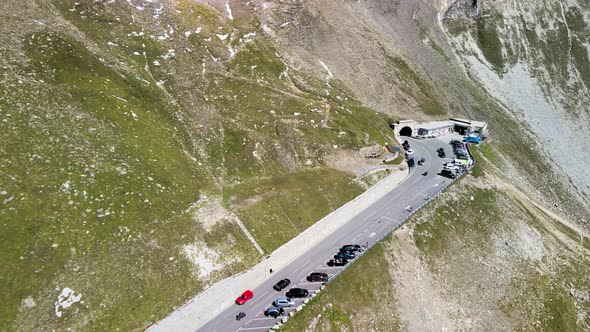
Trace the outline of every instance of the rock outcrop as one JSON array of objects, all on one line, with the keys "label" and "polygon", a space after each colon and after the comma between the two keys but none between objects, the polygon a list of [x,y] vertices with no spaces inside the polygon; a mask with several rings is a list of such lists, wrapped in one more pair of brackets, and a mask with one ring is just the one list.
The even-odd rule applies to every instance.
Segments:
[{"label": "rock outcrop", "polygon": [[458,0],[450,6],[444,14],[443,19],[453,19],[472,18],[476,18],[482,16],[483,12],[484,4],[484,0]]}]

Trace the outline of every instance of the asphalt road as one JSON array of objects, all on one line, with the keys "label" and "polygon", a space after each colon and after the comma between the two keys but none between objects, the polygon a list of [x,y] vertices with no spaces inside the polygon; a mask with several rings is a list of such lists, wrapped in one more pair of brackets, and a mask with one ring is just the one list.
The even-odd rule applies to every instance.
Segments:
[{"label": "asphalt road", "polygon": [[[414,207],[418,207],[426,200],[442,190],[450,184],[451,180],[438,175],[442,167],[442,163],[451,159],[439,159],[436,149],[443,146],[447,157],[453,156],[453,151],[447,141],[451,139],[446,136],[446,140],[438,139],[418,140],[407,138],[414,152],[412,156],[417,162],[422,156],[426,160],[425,165],[412,168],[409,175],[401,184],[343,226],[281,270],[270,274],[266,282],[253,289],[254,297],[243,305],[234,305],[225,310],[202,326],[196,331],[203,332],[268,331],[280,318],[265,317],[263,313],[277,297],[282,296],[292,287],[299,287],[307,289],[312,293],[321,287],[322,283],[311,283],[306,281],[306,276],[313,272],[323,272],[331,276],[343,267],[330,267],[326,264],[338,251],[342,245],[349,244],[369,245],[375,242],[391,229],[397,228]],[[272,288],[274,284],[285,277],[291,280],[291,285],[281,292],[276,291]],[[285,315],[302,303],[304,299],[295,299],[296,304],[294,308],[285,308]],[[237,322],[236,315],[240,312],[246,313],[246,317]],[[250,285],[244,285],[244,290],[248,289]],[[421,175],[428,170],[428,176]]]}]

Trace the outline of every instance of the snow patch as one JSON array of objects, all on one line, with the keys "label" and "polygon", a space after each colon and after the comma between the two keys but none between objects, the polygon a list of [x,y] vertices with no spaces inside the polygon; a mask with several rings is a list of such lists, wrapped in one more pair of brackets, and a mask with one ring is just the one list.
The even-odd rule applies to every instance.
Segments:
[{"label": "snow patch", "polygon": [[256,36],[256,34],[255,32],[251,32],[246,34],[240,39],[240,42],[245,43],[247,43],[253,41]]},{"label": "snow patch", "polygon": [[327,78],[332,78],[334,77],[332,73],[326,64],[320,60],[319,61],[319,62],[324,68],[327,72],[328,73]]},{"label": "snow patch", "polygon": [[27,308],[32,308],[36,306],[36,302],[34,300],[31,296],[26,297],[28,298],[23,299],[22,304]]},{"label": "snow patch", "polygon": [[226,0],[225,6],[228,16],[229,19],[232,20],[233,20],[233,17],[231,8],[229,4],[229,0],[227,2]]},{"label": "snow patch", "polygon": [[75,303],[80,302],[82,295],[78,293],[77,295],[71,288],[65,287],[62,291],[55,303],[55,313],[57,317],[61,317],[63,312],[62,310],[67,308]]}]

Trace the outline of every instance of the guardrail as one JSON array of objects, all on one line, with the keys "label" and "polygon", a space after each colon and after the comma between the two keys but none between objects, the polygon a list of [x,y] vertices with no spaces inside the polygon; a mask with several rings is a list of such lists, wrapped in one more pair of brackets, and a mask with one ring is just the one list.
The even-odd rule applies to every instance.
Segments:
[{"label": "guardrail", "polygon": [[358,259],[362,256],[377,244],[381,242],[384,238],[388,236],[404,224],[406,221],[423,207],[432,201],[454,182],[458,180],[467,173],[472,170],[475,165],[475,161],[472,157],[468,147],[467,149],[470,157],[473,162],[470,167],[467,168],[467,171],[463,172],[457,177],[451,181],[448,185],[444,186],[442,189],[426,200],[415,209],[412,209],[409,214],[402,219],[399,225],[392,228],[385,233],[375,241],[367,246],[364,250],[341,269],[331,276],[329,278],[324,284],[326,285],[333,281],[336,277],[342,273]]}]

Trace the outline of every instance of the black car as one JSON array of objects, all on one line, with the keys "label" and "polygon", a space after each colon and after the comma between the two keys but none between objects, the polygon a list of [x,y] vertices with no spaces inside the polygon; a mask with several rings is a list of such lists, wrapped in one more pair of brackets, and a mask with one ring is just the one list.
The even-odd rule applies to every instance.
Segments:
[{"label": "black car", "polygon": [[454,179],[458,176],[455,173],[450,170],[446,169],[445,169],[441,171],[440,175],[441,175],[448,178]]},{"label": "black car", "polygon": [[356,257],[356,254],[352,252],[346,251],[342,251],[335,255],[334,254],[334,259],[352,259]]},{"label": "black car", "polygon": [[418,165],[422,166],[423,164],[424,166],[425,160],[425,158],[421,158],[420,160],[419,158]]},{"label": "black car", "polygon": [[441,158],[445,158],[446,156],[445,152],[444,151],[443,149],[442,151],[440,151],[438,152],[438,156]]},{"label": "black car", "polygon": [[403,147],[406,151],[412,148],[410,146],[409,144],[405,145]]},{"label": "black car", "polygon": [[269,316],[276,318],[284,313],[284,309],[281,307],[276,308],[278,307],[271,306],[265,310],[264,315],[268,317]]},{"label": "black car", "polygon": [[280,291],[287,287],[290,283],[290,280],[288,279],[282,279],[273,286],[273,289],[277,290],[275,291]]},{"label": "black car", "polygon": [[307,277],[307,281],[312,282],[322,282],[327,281],[329,277],[328,274],[324,273],[314,272],[316,273],[312,273],[308,276]]},{"label": "black car", "polygon": [[349,244],[341,247],[340,249],[341,253],[343,251],[347,251],[354,252],[361,251],[361,246],[357,244]]},{"label": "black car", "polygon": [[301,288],[291,288],[286,294],[287,297],[292,298],[301,298],[308,297],[309,295],[309,291],[305,289]]},{"label": "black car", "polygon": [[326,264],[329,266],[344,266],[349,263],[347,259],[332,259]]},{"label": "black car", "polygon": [[415,167],[415,163],[414,158],[409,158],[408,161],[408,166],[411,167]]}]

